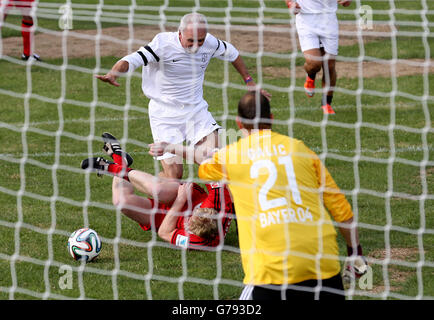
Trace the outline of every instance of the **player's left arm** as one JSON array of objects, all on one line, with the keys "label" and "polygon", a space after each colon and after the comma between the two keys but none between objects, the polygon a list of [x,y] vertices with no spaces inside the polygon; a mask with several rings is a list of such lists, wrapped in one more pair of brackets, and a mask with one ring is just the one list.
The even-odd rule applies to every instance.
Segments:
[{"label": "player's left arm", "polygon": [[350,204],[343,193],[341,191],[325,166],[321,163],[319,159],[315,159],[319,183],[320,186],[324,186],[323,197],[324,204],[333,217],[335,221],[339,223],[339,230],[346,242],[349,254],[350,255],[357,252],[358,255],[362,255],[357,227],[354,222],[354,215]]},{"label": "player's left arm", "polygon": [[339,223],[338,228],[346,243],[347,251],[347,257],[345,261],[343,275],[344,281],[352,281],[356,278],[360,277],[366,273],[368,269],[368,264],[366,259],[363,254],[362,247],[360,243],[358,229],[354,219],[351,207],[345,196],[339,189],[329,172],[325,168],[326,172],[326,189],[331,191],[323,193],[323,198],[327,208],[334,218]]},{"label": "player's left arm", "polygon": [[[238,56],[232,63],[235,69],[236,69],[243,79],[249,91],[253,91],[256,90],[256,84],[252,77],[251,77],[245,64],[243,59],[242,59],[241,55],[238,55]],[[269,101],[271,98],[271,94],[266,91],[267,90],[261,89],[260,91]]]},{"label": "player's left arm", "polygon": [[[354,253],[360,255],[362,255],[357,226],[355,225],[353,217],[349,219],[341,222],[340,222],[339,226],[339,230],[345,240],[345,241],[347,245],[349,255],[353,254]],[[357,249],[360,247],[360,250]]]},{"label": "player's left arm", "polygon": [[170,243],[173,235],[177,229],[177,223],[179,216],[181,213],[183,208],[189,197],[191,198],[192,190],[192,183],[188,183],[179,186],[178,190],[178,194],[176,199],[167,213],[158,231],[158,235],[164,240]]},{"label": "player's left arm", "polygon": [[365,274],[368,270],[368,263],[365,257],[364,258],[362,247],[360,243],[359,238],[358,230],[353,218],[347,219],[349,220],[344,221],[339,224],[339,230],[346,242],[347,248],[347,256],[348,256],[345,260],[343,272],[343,277],[344,281],[349,282],[354,281],[354,279],[358,278]]},{"label": "player's left arm", "polygon": [[344,271],[344,279],[347,280],[362,276],[367,270],[367,262],[363,255],[362,249],[359,238],[357,226],[354,220],[354,215],[350,204],[343,193],[340,190],[336,183],[327,169],[316,155],[312,152],[314,156],[313,161],[320,187],[324,187],[323,196],[324,204],[333,217],[335,221],[339,223],[338,227],[340,232],[345,240],[347,248],[347,253],[348,257],[345,262]]},{"label": "player's left arm", "polygon": [[[238,50],[230,43],[216,38],[218,44],[216,50],[212,56],[222,60],[230,61],[239,74],[240,74],[248,88],[248,90],[256,90],[256,84],[253,79],[250,75],[246,66]],[[265,90],[261,88],[261,92],[267,99],[271,99],[271,95]]]},{"label": "player's left arm", "polygon": [[346,221],[353,218],[353,212],[350,204],[336,183],[328,170],[322,162],[318,157],[313,151],[309,150],[309,152],[312,156],[313,166],[317,177],[318,185],[322,192],[324,206],[325,206],[336,222],[341,222]]}]

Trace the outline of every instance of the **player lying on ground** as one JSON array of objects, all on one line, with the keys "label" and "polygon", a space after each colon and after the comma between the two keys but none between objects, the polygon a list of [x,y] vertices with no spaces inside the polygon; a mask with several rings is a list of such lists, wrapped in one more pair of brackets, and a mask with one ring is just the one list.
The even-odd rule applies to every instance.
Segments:
[{"label": "player lying on ground", "polygon": [[[146,172],[130,168],[133,161],[132,157],[121,149],[118,141],[110,133],[103,133],[104,150],[115,162],[110,162],[101,157],[91,158],[82,160],[81,168],[95,170],[99,174],[108,174],[114,176],[112,185],[113,203],[125,215],[138,223],[143,230],[151,230],[157,233],[164,240],[178,246],[195,249],[203,249],[217,246],[221,244],[229,228],[234,213],[233,204],[228,189],[220,184],[207,184],[208,194],[202,187],[195,183],[182,184],[177,181],[158,178]],[[135,189],[153,198],[142,197],[135,194]]]}]

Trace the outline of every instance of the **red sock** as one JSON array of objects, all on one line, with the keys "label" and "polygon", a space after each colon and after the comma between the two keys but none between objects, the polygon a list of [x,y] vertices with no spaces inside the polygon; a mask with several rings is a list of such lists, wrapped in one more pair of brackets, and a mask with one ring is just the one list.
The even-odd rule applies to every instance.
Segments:
[{"label": "red sock", "polygon": [[116,164],[123,165],[123,166],[127,166],[127,162],[126,162],[125,158],[120,155],[118,155],[114,153],[113,152],[112,157]]},{"label": "red sock", "polygon": [[112,173],[117,176],[126,180],[127,181],[129,181],[128,177],[128,173],[133,169],[114,163],[116,164],[109,164],[108,169],[109,172]]},{"label": "red sock", "polygon": [[33,21],[32,20],[28,20],[22,19],[22,31],[23,47],[23,51],[24,55],[29,56],[31,55],[31,33],[30,29],[33,25]]}]

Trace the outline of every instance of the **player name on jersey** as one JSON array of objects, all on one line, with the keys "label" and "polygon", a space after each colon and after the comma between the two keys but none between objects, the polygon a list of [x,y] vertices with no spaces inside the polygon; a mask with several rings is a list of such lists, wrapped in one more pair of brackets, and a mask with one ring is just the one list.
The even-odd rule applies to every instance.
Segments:
[{"label": "player name on jersey", "polygon": [[269,226],[278,224],[297,223],[313,222],[313,217],[308,208],[305,209],[301,207],[297,207],[295,211],[293,208],[283,208],[279,210],[269,211],[265,213],[259,213],[258,217],[261,228],[265,228]]},{"label": "player name on jersey", "polygon": [[278,145],[271,145],[268,147],[265,146],[261,148],[261,147],[256,148],[252,149],[248,149],[247,152],[248,158],[252,161],[256,160],[255,159],[267,157],[276,156],[286,155],[288,153],[287,152],[284,145],[280,144]]}]

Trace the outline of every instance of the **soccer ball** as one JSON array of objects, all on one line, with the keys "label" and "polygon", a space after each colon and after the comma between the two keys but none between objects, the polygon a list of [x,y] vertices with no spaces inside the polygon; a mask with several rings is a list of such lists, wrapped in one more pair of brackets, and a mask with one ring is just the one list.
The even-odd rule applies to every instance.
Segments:
[{"label": "soccer ball", "polygon": [[94,260],[99,254],[101,250],[101,241],[96,231],[92,229],[88,228],[82,228],[73,232],[70,236],[68,240],[68,250],[71,256],[76,260],[82,260],[88,262]]}]

